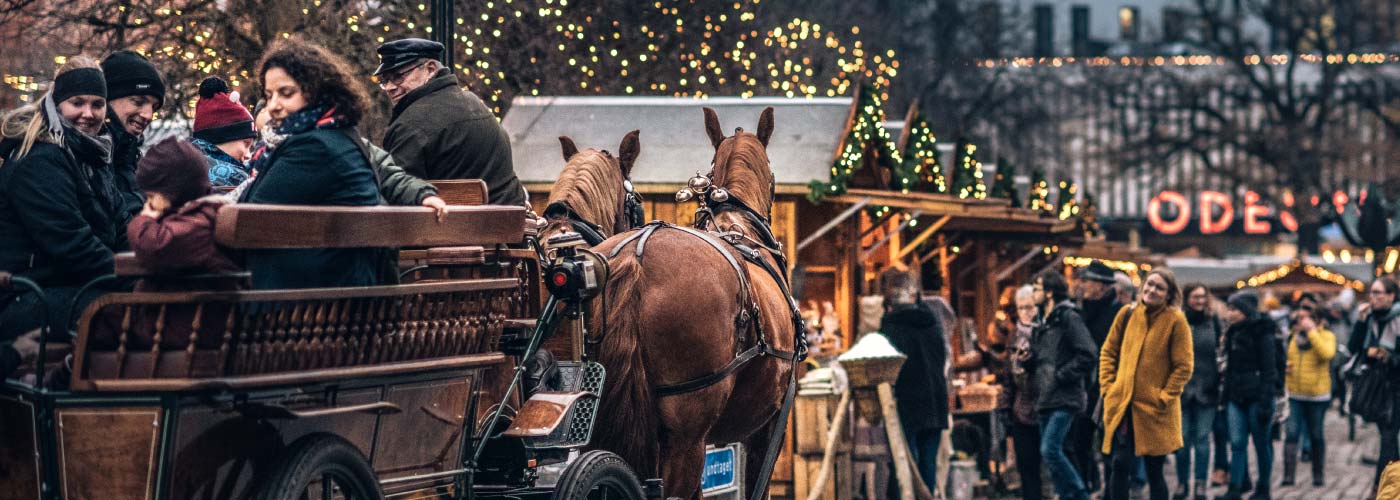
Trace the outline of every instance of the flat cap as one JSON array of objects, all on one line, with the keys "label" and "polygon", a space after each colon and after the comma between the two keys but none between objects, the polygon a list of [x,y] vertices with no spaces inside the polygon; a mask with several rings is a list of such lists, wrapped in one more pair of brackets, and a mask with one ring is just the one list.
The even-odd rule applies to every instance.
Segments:
[{"label": "flat cap", "polygon": [[419,38],[408,38],[384,43],[377,48],[377,52],[380,58],[380,64],[373,75],[377,76],[401,68],[421,59],[432,59],[441,60],[445,50],[444,45],[438,42]]}]

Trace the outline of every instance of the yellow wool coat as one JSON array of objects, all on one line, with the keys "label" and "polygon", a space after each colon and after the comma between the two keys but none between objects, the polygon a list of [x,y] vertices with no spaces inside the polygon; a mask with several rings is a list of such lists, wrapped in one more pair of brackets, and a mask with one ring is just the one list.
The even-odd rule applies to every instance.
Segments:
[{"label": "yellow wool coat", "polygon": [[1110,454],[1113,437],[1131,404],[1136,456],[1163,456],[1183,447],[1180,397],[1192,374],[1194,361],[1192,332],[1184,314],[1177,307],[1160,307],[1151,312],[1142,302],[1133,306],[1120,310],[1101,349],[1099,378],[1103,399],[1104,440],[1102,446],[1103,453]]}]

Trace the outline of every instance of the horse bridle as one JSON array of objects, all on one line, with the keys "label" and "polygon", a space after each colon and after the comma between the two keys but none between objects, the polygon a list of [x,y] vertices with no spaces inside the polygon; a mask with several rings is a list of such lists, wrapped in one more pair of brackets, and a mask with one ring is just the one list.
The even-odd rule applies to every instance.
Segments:
[{"label": "horse bridle", "polygon": [[[571,229],[583,236],[588,246],[596,246],[606,239],[601,226],[580,216],[567,202],[561,200],[550,204],[545,210],[544,217],[553,220],[562,219],[570,225]],[[614,235],[644,225],[644,211],[641,197],[635,191],[630,180],[623,179],[623,187],[625,192],[620,209],[624,217],[622,223],[627,227],[614,227]]]},{"label": "horse bridle", "polygon": [[[782,269],[786,269],[787,263],[782,244],[776,238],[771,227],[771,207],[769,215],[762,214],[730,193],[725,188],[713,186],[712,173],[706,175],[696,174],[682,191],[688,191],[690,197],[699,196],[701,202],[695,213],[695,225],[700,228],[708,224],[713,225],[713,230],[728,240],[743,240],[769,251]],[[717,224],[716,216],[724,212],[737,212],[750,222],[759,239],[754,239],[734,231],[726,231]],[[770,181],[770,200],[775,194],[775,181]]]}]

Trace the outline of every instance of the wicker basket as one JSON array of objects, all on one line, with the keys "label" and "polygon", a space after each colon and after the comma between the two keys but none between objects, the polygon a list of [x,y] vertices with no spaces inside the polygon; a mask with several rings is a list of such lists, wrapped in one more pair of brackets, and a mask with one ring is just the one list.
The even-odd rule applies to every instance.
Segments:
[{"label": "wicker basket", "polygon": [[893,383],[897,378],[904,362],[907,358],[903,356],[897,357],[848,359],[839,362],[846,372],[852,388],[873,388],[882,383]]},{"label": "wicker basket", "polygon": [[995,409],[1000,391],[999,387],[980,383],[964,388],[958,392],[958,397],[962,404],[959,410],[969,412],[980,412],[991,411]]}]

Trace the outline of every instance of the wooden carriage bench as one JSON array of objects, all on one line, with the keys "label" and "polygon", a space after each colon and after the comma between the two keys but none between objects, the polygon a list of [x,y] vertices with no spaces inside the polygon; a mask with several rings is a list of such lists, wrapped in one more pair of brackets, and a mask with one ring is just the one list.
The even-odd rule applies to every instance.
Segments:
[{"label": "wooden carriage bench", "polygon": [[[432,209],[417,207],[344,207],[237,204],[221,207],[216,226],[216,242],[232,250],[380,247],[409,248],[410,259],[423,259],[423,273],[439,268],[452,270],[435,279],[384,286],[287,290],[249,290],[209,281],[152,280],[134,292],[103,295],[90,304],[79,319],[71,388],[78,390],[152,391],[217,389],[305,383],[357,376],[384,375],[425,369],[494,365],[504,360],[497,344],[508,320],[534,311],[531,270],[519,246],[528,225],[524,208],[492,205],[452,206],[444,221],[438,221]],[[118,276],[153,277],[128,254],[117,256]]]}]

